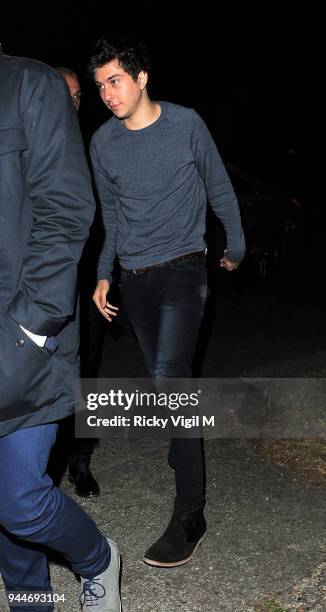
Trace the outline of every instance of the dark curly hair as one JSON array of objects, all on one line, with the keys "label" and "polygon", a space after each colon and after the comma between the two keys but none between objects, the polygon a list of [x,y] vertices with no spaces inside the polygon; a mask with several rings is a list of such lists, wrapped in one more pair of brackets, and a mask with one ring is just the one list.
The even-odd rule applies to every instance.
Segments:
[{"label": "dark curly hair", "polygon": [[118,60],[123,69],[136,81],[138,76],[139,72],[144,71],[149,74],[150,68],[150,59],[147,48],[144,42],[129,36],[116,33],[102,36],[96,43],[93,54],[90,59],[87,70],[88,75],[93,78],[96,69],[114,60]]}]

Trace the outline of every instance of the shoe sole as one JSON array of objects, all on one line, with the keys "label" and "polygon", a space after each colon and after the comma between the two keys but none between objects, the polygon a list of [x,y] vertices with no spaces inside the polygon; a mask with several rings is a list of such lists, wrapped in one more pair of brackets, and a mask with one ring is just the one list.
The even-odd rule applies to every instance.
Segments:
[{"label": "shoe sole", "polygon": [[79,490],[75,489],[75,494],[76,494],[80,497],[84,498],[84,499],[88,498],[99,497],[100,495],[100,493],[95,493],[83,494],[77,491]]},{"label": "shoe sole", "polygon": [[191,560],[195,553],[198,547],[201,545],[207,534],[207,531],[206,531],[196,545],[190,556],[180,561],[169,563],[160,562],[144,557],[143,559],[146,564],[155,567],[169,568],[181,566],[187,563]]},{"label": "shoe sole", "polygon": [[[120,587],[121,569],[121,557],[119,549],[116,543],[114,542],[115,545],[118,549],[118,561],[119,579],[119,595],[120,593]],[[110,547],[111,547],[113,542],[110,538],[106,538],[108,542]],[[122,612],[122,603],[120,600],[120,612]],[[120,598],[121,600],[121,595]]]},{"label": "shoe sole", "polygon": [[[96,497],[100,496],[100,492],[96,493],[97,492],[92,492],[87,494],[83,494],[78,491],[76,487],[75,489],[75,494],[83,498],[89,498]],[[72,484],[76,483],[75,482],[74,478],[70,476],[68,476],[68,481]]]}]

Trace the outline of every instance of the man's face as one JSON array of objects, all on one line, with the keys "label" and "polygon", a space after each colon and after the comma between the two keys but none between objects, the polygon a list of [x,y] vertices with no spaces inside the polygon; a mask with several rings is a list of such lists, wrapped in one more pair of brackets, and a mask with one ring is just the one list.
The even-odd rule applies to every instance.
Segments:
[{"label": "man's face", "polygon": [[131,117],[137,109],[141,99],[142,91],[145,87],[147,82],[147,73],[140,72],[136,81],[122,68],[117,59],[112,61],[96,69],[94,74],[96,83],[101,97],[106,106],[110,109],[117,118],[122,120]]},{"label": "man's face", "polygon": [[69,87],[70,93],[75,107],[77,111],[79,110],[80,102],[81,90],[79,82],[77,78],[72,76],[68,74],[64,74],[64,77]]}]

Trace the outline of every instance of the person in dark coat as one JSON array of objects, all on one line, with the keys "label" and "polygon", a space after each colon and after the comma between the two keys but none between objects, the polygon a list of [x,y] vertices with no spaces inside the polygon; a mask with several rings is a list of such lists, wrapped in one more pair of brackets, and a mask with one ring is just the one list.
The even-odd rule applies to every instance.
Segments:
[{"label": "person in dark coat", "polygon": [[29,610],[53,611],[53,604],[45,547],[50,547],[62,554],[75,572],[81,576],[81,606],[84,611],[97,604],[97,612],[120,612],[119,577],[119,554],[116,544],[102,535],[95,524],[76,503],[54,486],[46,471],[49,454],[55,440],[59,420],[73,412],[75,404],[75,386],[79,371],[78,360],[78,317],[76,313],[76,289],[77,267],[94,213],[91,183],[76,114],[64,81],[56,72],[43,64],[29,59],[13,57],[0,53],[0,377],[0,570],[12,611],[21,610],[28,595]]},{"label": "person in dark coat", "polygon": [[[80,326],[81,332],[80,343],[81,375],[86,378],[93,378],[97,376],[101,358],[104,334],[103,321],[92,299],[95,281],[99,244],[101,245],[102,228],[97,217],[94,222],[79,265]],[[74,417],[72,416],[61,422],[54,461],[58,464],[57,455],[63,451],[64,459],[68,456],[68,467],[69,481],[75,484],[75,493],[82,497],[100,496],[100,487],[90,468],[91,459],[94,447],[97,442],[97,438],[75,438],[75,431]],[[72,69],[65,66],[54,66],[55,70],[63,76],[68,86],[75,109],[79,112],[81,97],[81,86],[77,75]]]}]

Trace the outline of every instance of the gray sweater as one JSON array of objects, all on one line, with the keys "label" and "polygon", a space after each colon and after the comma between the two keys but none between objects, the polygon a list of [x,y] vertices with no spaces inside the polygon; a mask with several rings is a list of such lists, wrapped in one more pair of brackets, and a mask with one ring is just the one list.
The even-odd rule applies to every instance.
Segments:
[{"label": "gray sweater", "polygon": [[140,268],[163,262],[193,251],[204,250],[206,246],[204,239],[207,199],[224,227],[227,239],[228,259],[238,262],[244,257],[245,245],[237,200],[230,181],[215,144],[204,122],[194,110],[165,102],[160,102],[161,112],[159,119],[149,126],[139,130],[128,130],[118,118],[113,117],[98,129],[92,138],[91,155],[97,188],[101,204],[105,233],[105,240],[98,267],[98,279],[106,279],[110,281],[115,255],[119,258],[121,266],[126,269]]}]

